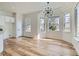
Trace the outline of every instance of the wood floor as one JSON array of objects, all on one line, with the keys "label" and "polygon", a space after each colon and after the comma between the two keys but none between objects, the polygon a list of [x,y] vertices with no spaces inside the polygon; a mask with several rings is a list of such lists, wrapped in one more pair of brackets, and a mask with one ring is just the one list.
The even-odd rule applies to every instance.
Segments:
[{"label": "wood floor", "polygon": [[29,38],[22,37],[18,38],[12,38],[5,40],[4,45],[4,49],[3,56],[76,56],[77,54],[72,44],[69,43],[64,41],[52,39],[35,39]]}]

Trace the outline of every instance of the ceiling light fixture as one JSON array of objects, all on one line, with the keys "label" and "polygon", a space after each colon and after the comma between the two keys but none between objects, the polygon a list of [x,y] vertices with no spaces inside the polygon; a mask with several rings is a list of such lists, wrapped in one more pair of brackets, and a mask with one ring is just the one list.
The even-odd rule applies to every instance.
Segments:
[{"label": "ceiling light fixture", "polygon": [[53,12],[52,7],[51,7],[49,2],[47,2],[45,7],[42,11],[42,17],[46,18],[50,18],[53,17]]}]

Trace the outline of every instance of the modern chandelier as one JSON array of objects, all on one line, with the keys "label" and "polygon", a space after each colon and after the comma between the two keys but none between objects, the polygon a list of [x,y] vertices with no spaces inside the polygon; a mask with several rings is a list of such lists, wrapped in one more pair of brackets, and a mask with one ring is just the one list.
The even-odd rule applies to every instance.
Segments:
[{"label": "modern chandelier", "polygon": [[47,2],[45,7],[42,11],[42,17],[49,18],[53,17],[53,12],[52,7],[51,7],[49,2]]},{"label": "modern chandelier", "polygon": [[[58,16],[54,16],[52,7],[51,7],[49,2],[47,2],[44,9],[42,10],[41,17],[43,18],[43,22],[44,26],[43,24],[44,27],[42,28],[46,28],[46,27],[50,30],[55,31],[57,27],[56,28],[56,23],[54,18]],[[44,22],[45,22],[45,23],[44,24]]]}]

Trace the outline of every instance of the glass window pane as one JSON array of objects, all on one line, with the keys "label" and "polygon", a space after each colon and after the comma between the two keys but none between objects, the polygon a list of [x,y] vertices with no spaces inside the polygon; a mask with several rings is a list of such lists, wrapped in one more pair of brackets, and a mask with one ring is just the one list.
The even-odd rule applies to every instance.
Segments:
[{"label": "glass window pane", "polygon": [[26,26],[26,32],[31,32],[31,26],[32,25],[28,24]]},{"label": "glass window pane", "polygon": [[68,14],[65,14],[64,26],[64,31],[69,32],[70,32],[70,13],[66,13]]},{"label": "glass window pane", "polygon": [[49,30],[54,31],[59,31],[59,17],[55,17],[51,19],[50,17],[48,20],[48,31],[51,31]]},{"label": "glass window pane", "polygon": [[44,19],[41,18],[40,21],[40,28],[41,32],[44,32],[45,30],[45,23]]},{"label": "glass window pane", "polygon": [[25,22],[24,28],[25,32],[31,32],[31,19],[27,18],[26,17]]}]

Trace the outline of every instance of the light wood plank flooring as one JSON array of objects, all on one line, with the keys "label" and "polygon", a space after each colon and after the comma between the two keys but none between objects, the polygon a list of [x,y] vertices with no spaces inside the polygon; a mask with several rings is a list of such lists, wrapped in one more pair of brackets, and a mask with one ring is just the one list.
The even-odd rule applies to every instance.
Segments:
[{"label": "light wood plank flooring", "polygon": [[17,38],[12,38],[5,40],[4,45],[4,49],[3,56],[68,56],[66,55],[71,56],[76,56],[77,54],[72,44],[69,43],[61,40],[49,39],[36,39],[21,37]]}]

